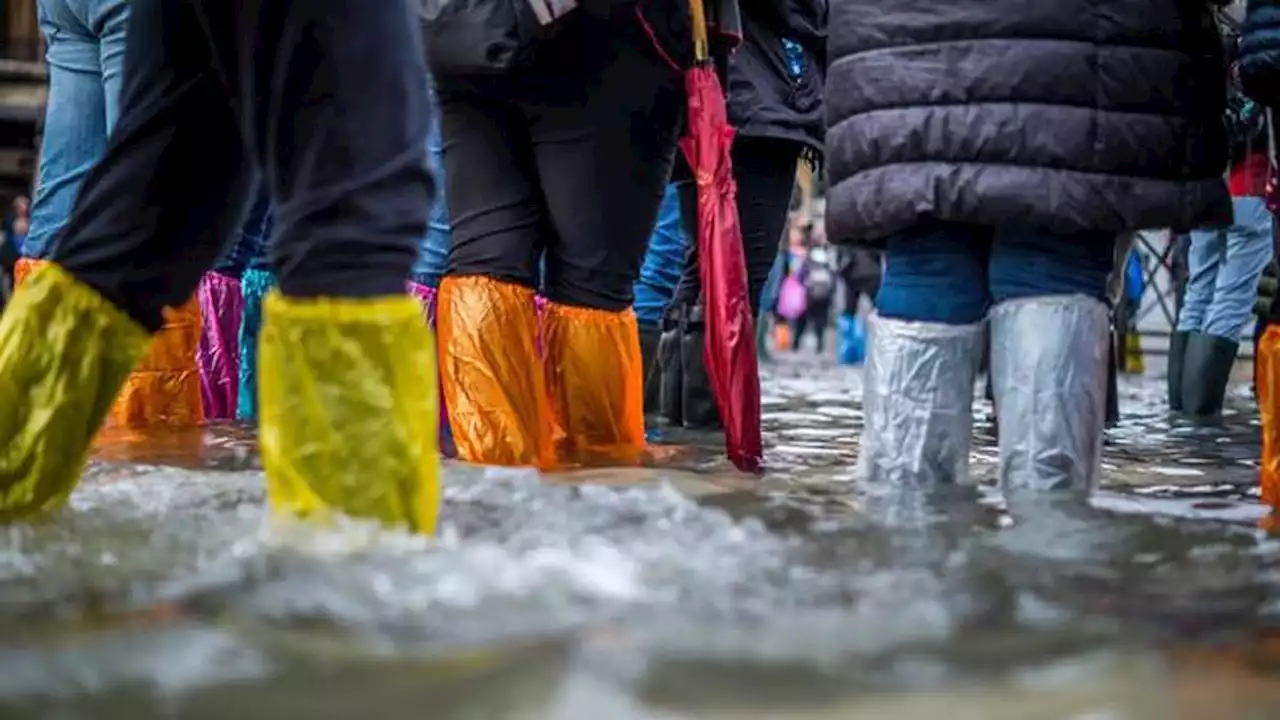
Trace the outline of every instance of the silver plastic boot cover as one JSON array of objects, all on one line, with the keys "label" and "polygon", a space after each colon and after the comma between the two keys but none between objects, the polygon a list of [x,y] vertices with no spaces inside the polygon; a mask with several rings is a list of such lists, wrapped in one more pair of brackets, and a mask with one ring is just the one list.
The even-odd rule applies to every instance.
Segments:
[{"label": "silver plastic boot cover", "polygon": [[999,480],[1004,490],[1071,490],[1090,493],[1097,486],[1100,476],[1107,386],[1109,313],[1103,302],[1080,294],[1014,300],[999,304],[990,314],[992,380],[999,426]]},{"label": "silver plastic boot cover", "polygon": [[863,378],[863,409],[865,418],[857,474],[871,485],[907,483],[924,486],[967,481],[973,416],[972,411],[974,386],[984,338],[981,324],[959,326],[888,319],[873,315],[868,322],[868,349]]}]

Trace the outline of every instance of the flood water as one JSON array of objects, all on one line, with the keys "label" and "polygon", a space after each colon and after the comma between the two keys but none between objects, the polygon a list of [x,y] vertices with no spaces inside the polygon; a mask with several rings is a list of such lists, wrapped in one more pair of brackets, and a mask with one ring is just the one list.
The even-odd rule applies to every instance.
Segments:
[{"label": "flood water", "polygon": [[[186,435],[104,441],[69,509],[37,526],[0,527],[0,718],[356,718],[656,720],[787,718],[1019,719],[1275,718],[1280,711],[1280,543],[1256,533],[1257,426],[1247,387],[1235,392],[1225,427],[1200,431],[1169,423],[1157,379],[1123,380],[1121,425],[1110,433],[1103,491],[1092,505],[1018,497],[1003,503],[988,489],[960,488],[927,495],[912,490],[869,492],[852,479],[861,417],[857,371],[801,359],[764,369],[768,472],[760,484],[734,474],[716,455],[713,437],[660,435],[653,468],[554,475],[447,465],[445,522],[440,537],[429,541],[356,524],[319,528],[265,521],[260,469],[249,431],[228,426]],[[980,403],[973,472],[989,482],[995,457],[989,407]]]}]

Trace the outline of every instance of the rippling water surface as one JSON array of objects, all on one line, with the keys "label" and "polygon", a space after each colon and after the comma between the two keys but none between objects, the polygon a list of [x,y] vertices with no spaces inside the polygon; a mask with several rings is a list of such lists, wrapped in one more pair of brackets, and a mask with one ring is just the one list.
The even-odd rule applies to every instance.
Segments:
[{"label": "rippling water surface", "polygon": [[[868,493],[852,481],[861,418],[857,372],[799,359],[768,368],[764,384],[769,471],[760,485],[734,474],[715,453],[715,438],[666,433],[650,468],[540,477],[530,472],[446,466],[446,525],[434,541],[353,524],[325,529],[265,522],[261,472],[250,432],[227,426],[185,436],[112,439],[102,445],[69,509],[38,526],[0,527],[0,718],[515,718],[653,720],[783,718],[1275,718],[1280,701],[1280,544],[1256,534],[1256,417],[1243,387],[1223,428],[1197,431],[1168,422],[1156,380],[1128,380],[1122,388],[1124,420],[1110,435],[1103,492],[1089,508],[1025,497],[1001,502],[986,488]],[[979,423],[973,471],[989,479],[996,454],[989,420]]]}]

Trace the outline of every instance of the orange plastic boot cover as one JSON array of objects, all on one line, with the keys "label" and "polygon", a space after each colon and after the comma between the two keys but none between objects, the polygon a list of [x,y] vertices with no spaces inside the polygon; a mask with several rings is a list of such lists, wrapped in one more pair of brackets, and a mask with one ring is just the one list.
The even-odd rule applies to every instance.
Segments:
[{"label": "orange plastic boot cover", "polygon": [[[203,328],[197,297],[193,297],[179,309],[165,309],[165,322],[147,356],[129,377],[104,422],[104,428],[139,428],[159,424],[181,427],[198,425],[204,421],[196,348]],[[20,286],[35,270],[49,261],[21,257],[15,268],[15,285]]]},{"label": "orange plastic boot cover", "polygon": [[643,412],[643,370],[636,319],[633,311],[611,312],[547,302],[543,318],[543,331],[547,384],[558,432],[556,447],[558,460],[563,464],[586,465],[630,465],[639,462],[645,447]]},{"label": "orange plastic boot cover", "polygon": [[1270,512],[1263,522],[1264,529],[1274,532],[1280,532],[1280,326],[1268,326],[1258,345],[1257,376],[1256,381],[1262,428],[1262,445],[1260,469],[1261,497]]},{"label": "orange plastic boot cover", "polygon": [[537,348],[538,326],[533,289],[481,276],[449,277],[443,279],[439,290],[437,327],[444,397],[459,458],[468,462],[492,465],[550,467],[554,460],[551,442],[552,423]]},{"label": "orange plastic boot cover", "polygon": [[200,376],[197,360],[198,346],[202,330],[202,320],[198,299],[194,296],[179,308],[165,308],[164,324],[158,333],[146,357],[130,376],[108,415],[105,427],[139,428],[156,425],[176,427],[191,427],[204,422]]}]

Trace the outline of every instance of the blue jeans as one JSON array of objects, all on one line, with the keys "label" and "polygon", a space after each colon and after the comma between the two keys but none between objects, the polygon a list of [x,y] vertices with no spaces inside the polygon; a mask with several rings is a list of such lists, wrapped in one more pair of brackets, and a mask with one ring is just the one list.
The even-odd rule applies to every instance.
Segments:
[{"label": "blue jeans", "polygon": [[49,90],[39,168],[39,178],[32,207],[30,231],[21,249],[24,256],[46,258],[53,238],[67,222],[82,179],[106,151],[108,137],[118,116],[128,10],[127,0],[38,0],[38,21],[47,46],[46,58],[49,70]]},{"label": "blue jeans", "polygon": [[660,323],[664,312],[674,296],[685,265],[686,250],[689,240],[682,224],[678,185],[670,182],[665,189],[656,224],[650,239],[639,277],[634,286],[634,308],[639,324],[652,327]]},{"label": "blue jeans", "polygon": [[435,118],[427,137],[428,165],[435,180],[436,194],[430,210],[427,233],[423,239],[418,260],[413,267],[411,276],[414,281],[432,288],[438,287],[446,265],[450,242],[450,230],[448,208],[445,196],[443,148],[439,119]]},{"label": "blue jeans", "polygon": [[901,232],[887,239],[884,276],[876,300],[877,313],[883,317],[922,322],[962,325],[981,323],[991,306],[1010,300],[1051,295],[1083,295],[1107,302],[1108,273],[1112,270],[1115,241],[1114,234],[1078,234],[1066,237],[1045,232],[1003,230],[947,223],[932,223]]},{"label": "blue jeans", "polygon": [[772,311],[777,302],[781,287],[787,258],[786,254],[780,251],[776,255],[760,297],[758,314],[761,318],[767,313]]},{"label": "blue jeans", "polygon": [[1238,341],[1246,328],[1252,313],[1261,274],[1273,256],[1272,218],[1262,198],[1234,198],[1235,223],[1227,228],[1192,232],[1188,255],[1189,277],[1177,325],[1178,331],[1202,333]]}]

